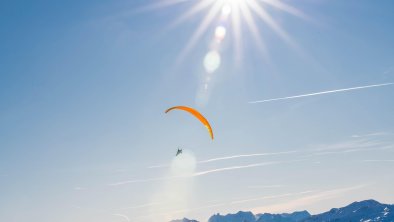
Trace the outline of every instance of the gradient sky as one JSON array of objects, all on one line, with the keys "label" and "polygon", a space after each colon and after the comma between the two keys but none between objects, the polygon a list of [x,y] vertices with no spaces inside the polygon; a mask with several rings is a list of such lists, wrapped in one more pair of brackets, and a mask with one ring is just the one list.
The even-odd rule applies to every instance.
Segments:
[{"label": "gradient sky", "polygon": [[[394,84],[385,86],[292,99],[253,104],[248,102],[347,88],[394,82],[394,2],[390,0],[317,0],[284,1],[310,17],[303,19],[266,5],[264,7],[289,35],[296,46],[291,46],[260,20],[255,19],[268,52],[265,58],[259,51],[246,24],[242,23],[242,56],[234,48],[234,37],[227,35],[221,47],[221,65],[212,76],[208,91],[201,102],[201,88],[206,76],[203,61],[217,23],[211,23],[194,47],[179,59],[194,31],[207,13],[209,8],[172,27],[173,21],[198,2],[193,0],[152,10],[135,10],[160,0],[74,1],[33,1],[14,0],[0,2],[0,221],[78,222],[87,221],[159,221],[187,217],[204,221],[212,214],[251,210],[255,212],[288,212],[305,209],[315,214],[356,201],[372,198],[385,203],[394,203],[394,177],[392,173],[394,162]],[[200,161],[189,177],[176,177],[171,166],[178,145],[184,149],[187,157]],[[190,116],[179,111],[164,115],[165,109],[175,105],[186,105],[198,108],[210,121],[215,133],[215,140],[211,141],[204,127]]]}]

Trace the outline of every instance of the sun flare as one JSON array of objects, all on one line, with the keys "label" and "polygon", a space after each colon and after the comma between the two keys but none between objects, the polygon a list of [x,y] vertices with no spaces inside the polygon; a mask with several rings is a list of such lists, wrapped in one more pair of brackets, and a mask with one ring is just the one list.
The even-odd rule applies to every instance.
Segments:
[{"label": "sun flare", "polygon": [[[258,26],[258,21],[265,23],[273,31],[285,42],[294,47],[294,43],[289,35],[275,20],[268,12],[269,7],[279,10],[297,17],[306,19],[308,17],[297,9],[281,0],[200,0],[178,17],[172,25],[173,26],[182,23],[201,12],[206,14],[195,30],[180,56],[183,57],[189,52],[206,32],[209,27],[214,23],[218,23],[219,25],[215,31],[215,39],[221,42],[228,33],[230,27],[234,41],[232,45],[235,47],[235,51],[238,56],[241,56],[242,50],[242,26],[246,26],[255,42],[257,47],[262,53],[267,54],[262,35]],[[165,5],[171,5],[189,1],[170,0],[166,1]]]},{"label": "sun flare", "polygon": [[190,19],[199,15],[203,14],[202,19],[196,27],[185,45],[180,52],[176,62],[178,65],[182,64],[187,55],[194,49],[197,43],[201,42],[201,38],[209,33],[213,34],[211,41],[207,44],[208,48],[206,54],[202,59],[202,63],[205,73],[196,96],[196,103],[200,106],[205,106],[209,100],[210,94],[210,90],[213,86],[214,73],[219,69],[224,60],[222,53],[224,49],[223,43],[228,36],[231,36],[231,42],[229,45],[233,47],[232,54],[236,64],[242,64],[244,43],[251,42],[243,40],[243,35],[252,38],[253,47],[266,61],[270,61],[268,51],[265,45],[263,36],[261,32],[262,28],[261,24],[265,24],[264,33],[271,30],[285,43],[300,53],[303,52],[294,42],[289,34],[280,25],[270,13],[270,10],[281,11],[299,18],[309,20],[307,16],[297,9],[281,0],[163,0],[153,5],[154,9],[182,4],[189,4],[189,7],[176,18],[170,26],[173,28]]}]

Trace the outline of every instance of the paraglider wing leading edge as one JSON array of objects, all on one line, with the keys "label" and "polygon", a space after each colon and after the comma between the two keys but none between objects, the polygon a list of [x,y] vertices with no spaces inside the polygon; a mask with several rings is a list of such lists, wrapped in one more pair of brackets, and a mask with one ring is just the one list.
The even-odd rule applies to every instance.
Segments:
[{"label": "paraglider wing leading edge", "polygon": [[204,125],[207,129],[212,140],[214,139],[214,137],[212,129],[208,121],[201,113],[194,109],[190,107],[184,106],[174,106],[176,107],[172,107],[166,110],[165,113],[167,113],[172,110],[176,109],[185,111],[191,114],[195,117],[202,123],[204,124]]}]

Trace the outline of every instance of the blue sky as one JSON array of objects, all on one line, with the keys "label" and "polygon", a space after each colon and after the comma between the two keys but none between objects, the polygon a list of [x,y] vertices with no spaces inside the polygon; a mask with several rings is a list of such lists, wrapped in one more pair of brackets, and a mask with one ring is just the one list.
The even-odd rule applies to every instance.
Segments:
[{"label": "blue sky", "polygon": [[[0,181],[0,220],[5,221],[135,221],[188,217],[204,220],[213,214],[250,210],[257,212],[281,212],[305,209],[316,213],[359,200],[371,198],[388,203],[394,203],[392,167],[394,163],[393,85],[295,99],[252,104],[248,102],[353,87],[394,82],[393,1],[383,0],[378,2],[363,0],[339,1],[283,1],[306,15],[309,19],[300,18],[268,5],[263,6],[288,35],[296,46],[291,46],[265,23],[253,15],[267,49],[267,57],[263,56],[245,22],[241,22],[242,55],[234,48],[235,38],[229,34],[220,45],[221,65],[214,73],[207,74],[202,61],[209,48],[217,22],[213,21],[187,54],[181,54],[210,7],[172,27],[173,21],[195,5],[197,1],[189,1],[152,10],[136,10],[159,1],[118,1],[3,1],[0,5]],[[175,105],[186,105],[198,108],[210,121],[215,133],[215,140],[211,142],[203,126],[190,116],[178,111],[164,115],[164,110]],[[179,145],[186,150],[186,162],[198,161],[189,177],[174,178],[174,155]],[[208,90],[201,101],[201,89],[210,74]],[[206,162],[199,161],[230,156],[235,158]],[[227,28],[229,33],[235,28],[230,24]]]}]

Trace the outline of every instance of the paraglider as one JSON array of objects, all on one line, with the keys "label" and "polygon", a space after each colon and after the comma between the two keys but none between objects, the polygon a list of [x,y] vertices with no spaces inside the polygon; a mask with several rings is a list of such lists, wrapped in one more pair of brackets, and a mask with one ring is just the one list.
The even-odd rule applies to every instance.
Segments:
[{"label": "paraglider", "polygon": [[183,150],[178,148],[176,155],[177,156],[181,154],[182,154],[183,151],[181,151]]},{"label": "paraglider", "polygon": [[190,107],[184,106],[174,106],[176,107],[172,107],[166,110],[165,113],[167,113],[172,110],[176,109],[185,111],[191,114],[199,120],[207,129],[211,139],[213,140],[214,138],[213,132],[209,122],[208,121],[201,113],[194,109]]}]

